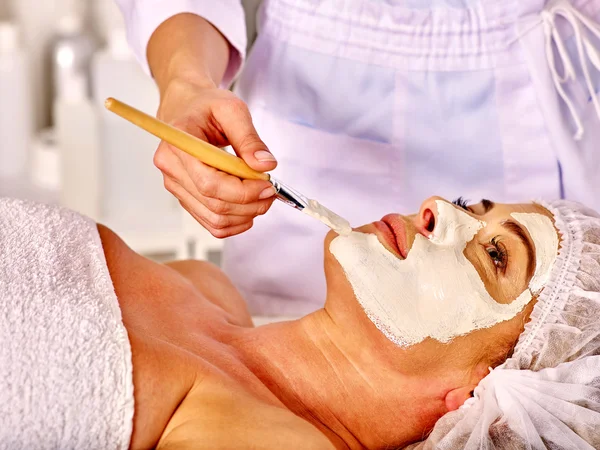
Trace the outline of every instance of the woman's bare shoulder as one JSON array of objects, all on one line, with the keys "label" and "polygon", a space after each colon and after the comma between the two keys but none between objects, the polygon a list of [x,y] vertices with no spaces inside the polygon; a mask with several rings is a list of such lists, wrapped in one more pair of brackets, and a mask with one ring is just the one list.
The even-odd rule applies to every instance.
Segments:
[{"label": "woman's bare shoulder", "polygon": [[[208,301],[220,307],[235,321],[236,325],[245,326],[253,326],[245,301],[239,292],[224,273],[216,266],[208,262],[192,260],[168,262],[165,265],[187,279],[196,290]],[[160,266],[142,257],[129,248],[125,242],[112,230],[98,223],[98,229],[113,282],[120,273],[133,266],[143,266],[147,271],[151,267]]]}]

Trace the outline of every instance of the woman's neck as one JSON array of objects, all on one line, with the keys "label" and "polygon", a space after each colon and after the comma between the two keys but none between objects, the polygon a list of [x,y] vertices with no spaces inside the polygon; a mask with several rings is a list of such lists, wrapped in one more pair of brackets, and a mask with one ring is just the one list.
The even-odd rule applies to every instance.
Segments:
[{"label": "woman's neck", "polygon": [[357,333],[353,333],[338,326],[325,310],[320,310],[298,321],[273,324],[247,331],[235,344],[245,364],[286,407],[318,428],[339,448],[385,448],[407,444],[421,436],[423,428],[434,424],[423,422],[422,418],[443,415],[443,400],[435,383],[397,370],[398,361],[394,361],[394,369]]}]

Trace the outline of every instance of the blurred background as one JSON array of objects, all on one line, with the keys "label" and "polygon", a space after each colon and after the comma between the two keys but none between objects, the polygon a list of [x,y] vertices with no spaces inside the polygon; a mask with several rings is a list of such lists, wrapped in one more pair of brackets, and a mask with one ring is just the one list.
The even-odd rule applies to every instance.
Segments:
[{"label": "blurred background", "polygon": [[[0,0],[0,195],[61,204],[84,214],[112,228],[136,251],[157,260],[180,258],[210,259],[218,264],[221,242],[215,239],[189,216],[163,187],[162,177],[151,161],[159,140],[104,110],[104,99],[114,96],[154,116],[159,104],[158,92],[151,78],[143,72],[128,48],[123,20],[113,0]],[[250,39],[254,34],[253,18],[259,0],[247,0],[245,5],[249,19],[248,32]]]}]

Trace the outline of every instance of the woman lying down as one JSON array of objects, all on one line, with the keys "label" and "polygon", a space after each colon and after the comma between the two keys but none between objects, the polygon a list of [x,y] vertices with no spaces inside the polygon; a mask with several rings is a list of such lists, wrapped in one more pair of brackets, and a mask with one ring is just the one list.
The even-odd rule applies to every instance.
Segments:
[{"label": "woman lying down", "polygon": [[330,232],[325,241],[325,268],[327,295],[324,308],[299,320],[254,328],[242,297],[221,271],[206,263],[187,261],[161,265],[135,254],[110,230],[69,211],[14,200],[0,199],[0,290],[2,297],[0,324],[0,448],[23,448],[296,449],[423,448],[600,449],[600,215],[574,203],[503,205],[486,201],[469,206],[431,198],[412,216],[390,215],[341,237]]}]

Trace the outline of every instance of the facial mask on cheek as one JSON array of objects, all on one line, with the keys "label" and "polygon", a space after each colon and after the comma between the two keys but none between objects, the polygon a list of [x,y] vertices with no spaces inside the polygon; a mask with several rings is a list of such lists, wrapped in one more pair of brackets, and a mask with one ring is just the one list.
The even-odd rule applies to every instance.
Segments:
[{"label": "facial mask on cheek", "polygon": [[541,214],[533,213],[513,213],[510,215],[527,229],[534,244],[536,256],[536,268],[529,285],[531,292],[537,294],[543,287],[550,277],[551,271],[557,256],[558,242],[558,236],[552,221],[547,217]]},{"label": "facial mask on cheek", "polygon": [[354,232],[347,236],[339,236],[331,242],[330,250],[341,265],[353,289],[357,299],[372,322],[392,341],[401,346],[410,346],[430,337],[444,342],[477,329],[486,328],[514,317],[532,298],[528,289],[509,304],[499,304],[488,293],[474,266],[464,255],[465,246],[486,225],[444,201],[437,201],[438,215],[437,225],[430,240],[418,233],[406,260],[401,260],[387,250],[379,241],[376,235]]}]

